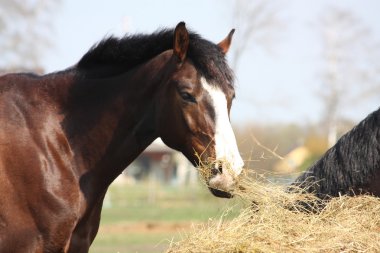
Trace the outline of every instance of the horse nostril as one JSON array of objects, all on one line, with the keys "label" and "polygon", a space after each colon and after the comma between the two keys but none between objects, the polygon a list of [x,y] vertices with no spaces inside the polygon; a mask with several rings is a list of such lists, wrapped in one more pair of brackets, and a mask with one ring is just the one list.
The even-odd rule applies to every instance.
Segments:
[{"label": "horse nostril", "polygon": [[223,171],[223,167],[222,164],[219,164],[218,166],[218,170],[222,175]]},{"label": "horse nostril", "polygon": [[216,164],[214,168],[211,169],[211,174],[214,176],[218,174],[222,174],[223,172],[223,168],[222,164]]},{"label": "horse nostril", "polygon": [[214,176],[220,173],[221,172],[217,169],[216,168],[212,168],[211,170],[211,174]]}]

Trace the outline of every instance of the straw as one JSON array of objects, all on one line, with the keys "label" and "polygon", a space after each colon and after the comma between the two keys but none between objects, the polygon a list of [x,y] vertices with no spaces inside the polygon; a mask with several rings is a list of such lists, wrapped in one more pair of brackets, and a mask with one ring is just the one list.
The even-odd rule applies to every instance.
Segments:
[{"label": "straw", "polygon": [[[233,194],[246,205],[239,212],[238,216],[232,219],[225,218],[227,213],[216,219],[212,219],[206,224],[194,224],[190,232],[182,236],[181,240],[171,243],[167,252],[171,253],[194,252],[200,253],[205,252],[225,253],[266,252],[380,252],[380,198],[364,195],[351,197],[345,196],[333,198],[329,201],[323,201],[310,194],[305,194],[302,189],[285,190],[285,187],[271,183],[262,176],[252,173],[250,175],[246,174],[237,179],[237,184]],[[203,175],[207,175],[207,169],[203,169]]]}]

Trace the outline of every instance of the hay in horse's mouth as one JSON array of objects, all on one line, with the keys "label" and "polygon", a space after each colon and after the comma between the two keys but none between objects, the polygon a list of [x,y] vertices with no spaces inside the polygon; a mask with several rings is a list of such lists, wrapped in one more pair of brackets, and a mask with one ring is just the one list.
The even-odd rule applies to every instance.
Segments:
[{"label": "hay in horse's mouth", "polygon": [[[237,185],[232,193],[245,203],[246,207],[241,209],[237,217],[226,221],[223,216],[205,224],[194,225],[192,231],[177,242],[173,242],[170,246],[168,252],[172,253],[193,252],[308,252],[377,252],[380,248],[380,199],[366,195],[352,197],[344,196],[323,202],[323,209],[313,209],[320,207],[321,200],[312,195],[303,193],[302,189],[291,193],[284,191],[284,187],[265,182],[257,174],[255,179],[251,176],[243,175],[237,179]],[[305,203],[311,204],[305,208]]]},{"label": "hay in horse's mouth", "polygon": [[213,191],[217,192],[222,191],[230,194],[235,187],[237,177],[235,176],[235,172],[231,169],[229,163],[224,160],[217,160],[209,158],[207,161],[203,161],[199,160],[198,170],[201,181],[202,182]]}]

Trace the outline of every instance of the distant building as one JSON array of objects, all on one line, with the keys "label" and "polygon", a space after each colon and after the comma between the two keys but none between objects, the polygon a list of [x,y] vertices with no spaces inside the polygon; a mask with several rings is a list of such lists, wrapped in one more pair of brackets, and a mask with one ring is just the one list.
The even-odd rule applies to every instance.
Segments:
[{"label": "distant building", "polygon": [[144,180],[156,180],[163,183],[177,184],[179,185],[194,184],[197,180],[197,170],[181,153],[170,148],[165,145],[159,137],[131,164],[127,167],[121,176],[115,181],[118,182],[128,181],[136,182]]},{"label": "distant building", "polygon": [[286,155],[285,156],[283,160],[281,160],[275,164],[274,168],[275,172],[277,172],[283,174],[288,174],[298,172],[298,169],[310,155],[310,152],[307,147],[301,146],[292,150]]}]

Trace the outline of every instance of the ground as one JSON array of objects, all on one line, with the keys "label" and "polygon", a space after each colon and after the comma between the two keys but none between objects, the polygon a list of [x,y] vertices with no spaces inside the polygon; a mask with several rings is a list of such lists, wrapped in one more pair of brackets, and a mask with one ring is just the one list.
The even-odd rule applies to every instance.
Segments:
[{"label": "ground", "polygon": [[165,252],[171,240],[180,238],[183,233],[191,230],[191,224],[196,223],[206,222],[211,218],[217,218],[226,210],[228,206],[238,205],[239,200],[233,200],[219,199],[212,196],[204,185],[187,186],[187,187],[166,186],[153,182],[144,182],[146,183],[131,185],[112,185],[110,188],[104,203],[102,214],[101,225],[97,236],[93,244],[90,249],[90,253],[123,253],[138,252],[140,253]]}]

